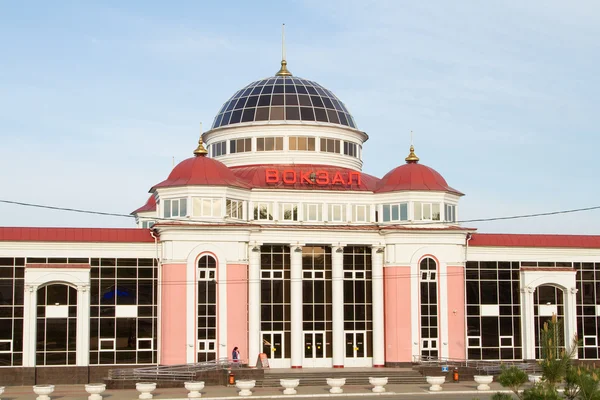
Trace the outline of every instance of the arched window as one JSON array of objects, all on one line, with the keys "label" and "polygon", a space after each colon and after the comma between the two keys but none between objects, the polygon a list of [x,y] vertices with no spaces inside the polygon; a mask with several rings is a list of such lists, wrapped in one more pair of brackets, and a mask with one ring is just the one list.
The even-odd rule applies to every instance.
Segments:
[{"label": "arched window", "polygon": [[197,288],[197,361],[201,362],[214,360],[217,358],[216,349],[217,313],[217,283],[216,279],[217,265],[215,258],[209,255],[204,255],[198,260],[197,277],[198,281]]},{"label": "arched window", "polygon": [[436,358],[439,356],[438,321],[438,277],[437,264],[434,259],[427,257],[421,260],[419,267],[421,323],[421,355],[424,359],[431,358]]}]

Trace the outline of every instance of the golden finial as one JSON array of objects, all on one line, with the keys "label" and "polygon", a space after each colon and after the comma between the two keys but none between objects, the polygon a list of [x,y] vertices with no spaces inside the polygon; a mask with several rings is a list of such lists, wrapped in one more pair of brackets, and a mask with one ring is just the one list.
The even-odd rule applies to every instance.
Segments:
[{"label": "golden finial", "polygon": [[198,142],[198,146],[194,152],[192,153],[196,156],[205,156],[209,153],[208,152],[204,146],[202,139],[202,123],[200,123],[200,137]]},{"label": "golden finial", "polygon": [[419,159],[414,152],[414,147],[412,144],[410,147],[410,151],[409,155],[405,158],[405,161],[408,163],[416,163],[420,160]]},{"label": "golden finial", "polygon": [[285,24],[282,24],[282,56],[281,67],[279,71],[274,75],[279,76],[292,76],[292,74],[287,68],[286,56],[285,51]]}]

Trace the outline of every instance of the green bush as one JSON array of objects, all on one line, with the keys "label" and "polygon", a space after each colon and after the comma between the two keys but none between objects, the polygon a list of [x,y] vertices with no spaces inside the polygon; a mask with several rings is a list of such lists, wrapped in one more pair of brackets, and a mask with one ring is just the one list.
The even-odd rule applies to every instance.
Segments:
[{"label": "green bush", "polygon": [[510,394],[497,392],[491,398],[491,400],[512,400],[513,398]]}]

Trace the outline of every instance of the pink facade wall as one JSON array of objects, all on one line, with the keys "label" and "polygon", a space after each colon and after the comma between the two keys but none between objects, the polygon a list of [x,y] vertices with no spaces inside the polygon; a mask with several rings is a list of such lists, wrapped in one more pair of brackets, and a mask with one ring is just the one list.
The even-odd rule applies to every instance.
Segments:
[{"label": "pink facade wall", "polygon": [[465,337],[465,283],[464,268],[461,266],[447,266],[448,308],[448,332],[449,358],[458,358],[462,359],[466,358]]},{"label": "pink facade wall", "polygon": [[248,278],[247,276],[248,266],[241,264],[229,264],[227,267],[227,306],[228,310],[227,317],[227,324],[228,328],[227,337],[227,343],[229,354],[236,345],[239,349],[241,359],[248,359]]},{"label": "pink facade wall", "polygon": [[160,361],[162,365],[182,364],[186,363],[186,264],[163,264],[162,268],[161,303],[161,356]]},{"label": "pink facade wall", "polygon": [[385,359],[386,363],[400,362],[412,362],[411,326],[411,289],[410,284],[411,280],[410,271],[410,267],[384,267],[384,274],[385,340]]}]

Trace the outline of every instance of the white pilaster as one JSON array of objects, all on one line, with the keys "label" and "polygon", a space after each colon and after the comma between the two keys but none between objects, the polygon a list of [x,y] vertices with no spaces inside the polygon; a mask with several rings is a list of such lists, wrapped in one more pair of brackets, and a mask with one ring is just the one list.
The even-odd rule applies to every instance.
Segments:
[{"label": "white pilaster", "polygon": [[38,285],[25,285],[24,301],[23,330],[23,367],[34,367],[36,358],[36,343],[37,333],[36,329],[37,307],[37,295]]},{"label": "white pilaster", "polygon": [[248,322],[249,336],[248,363],[250,367],[256,366],[256,361],[260,352],[260,303],[261,299],[260,294],[260,246],[256,244],[249,246],[249,264],[248,303]]},{"label": "white pilaster", "polygon": [[536,359],[535,348],[535,331],[534,308],[534,301],[533,296],[535,288],[527,286],[521,289],[521,302],[522,324],[522,335],[523,355],[523,359],[528,360],[532,360]]},{"label": "white pilaster", "polygon": [[333,367],[342,367],[344,364],[345,337],[344,332],[344,295],[343,290],[344,286],[343,277],[343,246],[332,246],[332,333],[333,341],[332,345]]},{"label": "white pilaster", "polygon": [[[577,294],[578,290],[576,287],[572,287],[564,291],[565,301],[565,344],[568,350],[570,349],[574,338],[577,334]],[[578,358],[578,354],[576,351],[573,358]]]},{"label": "white pilaster", "polygon": [[373,366],[380,367],[384,366],[385,362],[385,343],[384,320],[384,296],[383,265],[384,248],[380,246],[372,246],[372,258],[371,262],[372,266],[372,307],[373,329]]},{"label": "white pilaster", "polygon": [[86,284],[77,286],[77,320],[76,324],[77,328],[76,345],[76,366],[89,366],[90,342],[90,302],[91,298],[90,289],[90,285],[84,285]]},{"label": "white pilaster", "polygon": [[291,346],[291,364],[292,368],[299,368],[302,366],[303,334],[303,315],[302,308],[303,304],[302,287],[302,247],[294,245],[290,247],[290,299],[291,303],[290,307],[291,329],[291,343],[287,345]]},{"label": "white pilaster", "polygon": [[438,289],[439,297],[438,301],[439,307],[438,326],[440,338],[439,343],[439,351],[442,358],[448,358],[449,356],[448,310],[448,292],[447,265],[444,261],[439,263],[438,283],[439,287]]}]

